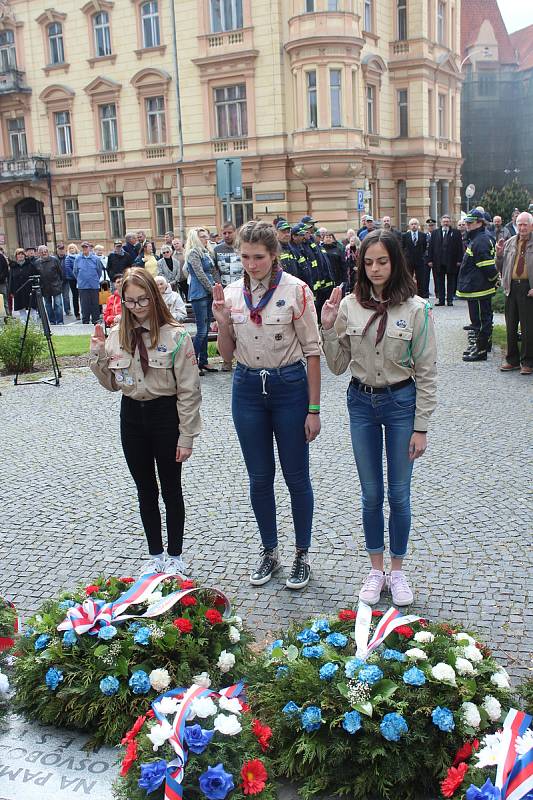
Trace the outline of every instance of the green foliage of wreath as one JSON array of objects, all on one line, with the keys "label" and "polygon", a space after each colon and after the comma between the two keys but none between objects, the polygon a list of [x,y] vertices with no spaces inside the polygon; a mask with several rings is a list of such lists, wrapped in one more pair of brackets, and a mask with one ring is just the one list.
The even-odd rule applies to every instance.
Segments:
[{"label": "green foliage of wreath", "polygon": [[0,723],[4,720],[9,708],[9,680],[10,670],[8,660],[9,655],[12,648],[8,646],[7,641],[14,640],[16,625],[16,611],[8,602],[0,597]]}]

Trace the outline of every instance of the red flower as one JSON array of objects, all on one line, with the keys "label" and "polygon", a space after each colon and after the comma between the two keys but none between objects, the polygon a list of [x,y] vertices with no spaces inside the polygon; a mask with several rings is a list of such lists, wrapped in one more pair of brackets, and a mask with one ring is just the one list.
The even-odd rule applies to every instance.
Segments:
[{"label": "red flower", "polygon": [[272,729],[268,726],[261,723],[259,719],[254,719],[252,723],[252,730],[263,752],[264,752],[268,749],[270,740],[272,736]]},{"label": "red flower", "polygon": [[134,582],[135,579],[132,577],[125,576],[119,578],[119,581],[126,584],[130,584]]},{"label": "red flower", "polygon": [[479,740],[476,739],[471,742],[466,742],[460,747],[455,756],[452,766],[457,766],[460,762],[467,761],[471,757],[473,753],[479,746]]},{"label": "red flower", "polygon": [[384,614],[385,613],[379,610],[373,610],[372,613],[372,617],[381,618]]},{"label": "red flower", "polygon": [[174,619],[172,624],[183,634],[190,633],[193,628],[191,621],[185,618],[180,618]]},{"label": "red flower", "polygon": [[215,609],[208,609],[205,613],[205,617],[209,624],[213,625],[217,624],[222,623],[223,619],[221,613]]},{"label": "red flower", "polygon": [[418,622],[420,626],[424,628],[428,627],[429,623],[428,620],[424,619],[419,619]]},{"label": "red flower", "polygon": [[446,635],[452,636],[455,632],[453,628],[447,624],[446,625],[445,623],[440,626],[443,633],[448,634]]},{"label": "red flower", "polygon": [[87,596],[89,596],[95,593],[100,591],[100,587],[97,585],[90,585],[85,588],[85,592]]},{"label": "red flower", "polygon": [[258,758],[250,761],[245,762],[241,770],[241,776],[243,780],[242,787],[245,795],[254,795],[259,794],[264,790],[268,774],[262,762]]},{"label": "red flower", "polygon": [[184,579],[179,581],[180,588],[181,590],[186,591],[195,588],[195,582],[191,580],[187,579]]},{"label": "red flower", "polygon": [[217,594],[214,599],[214,604],[219,607],[225,608],[226,604],[226,600],[220,595]]},{"label": "red flower", "polygon": [[125,777],[134,763],[137,759],[137,743],[135,739],[129,741],[124,758],[122,762],[120,773],[120,777]]},{"label": "red flower", "polygon": [[338,612],[338,616],[339,620],[344,621],[350,621],[355,620],[357,615],[355,611],[348,609],[344,609]]},{"label": "red flower", "polygon": [[251,706],[246,703],[242,701],[240,701],[241,705],[241,711],[244,715],[244,713],[249,713],[251,710]]},{"label": "red flower", "polygon": [[403,625],[396,628],[395,631],[399,635],[409,639],[414,636],[414,629],[407,625]]},{"label": "red flower", "polygon": [[137,735],[146,721],[147,717],[146,715],[140,715],[137,719],[131,729],[126,733],[124,737],[121,741],[121,744],[127,744],[135,739]]},{"label": "red flower", "polygon": [[[154,710],[150,709],[147,712],[146,717],[149,719],[153,719],[155,716]],[[176,698],[179,699],[180,695]]]},{"label": "red flower", "polygon": [[467,763],[463,762],[456,767],[453,766],[449,768],[446,777],[441,783],[441,791],[443,796],[447,798],[452,797],[456,790],[461,786],[468,768]]},{"label": "red flower", "polygon": [[187,595],[180,600],[181,604],[185,607],[190,606],[194,606],[198,603],[197,602],[196,598],[191,595]]}]

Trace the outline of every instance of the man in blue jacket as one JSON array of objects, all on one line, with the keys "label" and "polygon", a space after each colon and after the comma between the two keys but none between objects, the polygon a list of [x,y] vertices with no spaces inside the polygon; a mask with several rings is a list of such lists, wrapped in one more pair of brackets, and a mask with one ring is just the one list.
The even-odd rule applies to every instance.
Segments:
[{"label": "man in blue jacket", "polygon": [[100,259],[91,251],[89,242],[85,241],[81,244],[81,254],[77,255],[74,264],[73,271],[76,278],[79,292],[82,318],[82,324],[97,324],[100,318],[99,294],[100,280],[103,270],[103,265]]}]

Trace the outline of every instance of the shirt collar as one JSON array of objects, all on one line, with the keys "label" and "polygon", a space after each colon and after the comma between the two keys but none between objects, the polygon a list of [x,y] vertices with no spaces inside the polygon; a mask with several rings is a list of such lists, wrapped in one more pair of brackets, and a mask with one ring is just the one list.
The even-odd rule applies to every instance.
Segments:
[{"label": "shirt collar", "polygon": [[268,290],[269,286],[269,281],[267,277],[259,281],[251,277],[250,280],[250,287],[252,292],[258,291],[260,289]]}]

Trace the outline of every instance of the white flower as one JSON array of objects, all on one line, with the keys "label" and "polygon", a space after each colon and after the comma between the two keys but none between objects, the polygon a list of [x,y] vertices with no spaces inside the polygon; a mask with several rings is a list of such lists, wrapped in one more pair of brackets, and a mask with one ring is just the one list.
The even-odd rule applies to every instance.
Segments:
[{"label": "white flower", "polygon": [[486,695],[482,703],[482,707],[488,715],[490,720],[494,722],[500,719],[502,711],[501,705],[498,700],[494,697],[490,695]]},{"label": "white flower", "polygon": [[8,678],[6,675],[0,672],[0,695],[4,694],[8,694],[10,686]]},{"label": "white flower", "polygon": [[515,750],[519,756],[525,756],[533,747],[533,732],[529,727],[522,736],[518,737],[515,742]]},{"label": "white flower", "polygon": [[415,634],[414,639],[416,642],[423,643],[429,643],[433,642],[435,638],[434,634],[429,631],[420,631]]},{"label": "white flower", "polygon": [[220,708],[224,710],[233,714],[241,714],[241,706],[240,702],[237,697],[232,698],[228,698],[224,695],[222,695],[219,700],[219,704]]},{"label": "white flower", "polygon": [[225,650],[223,650],[220,655],[218,660],[217,665],[220,671],[224,673],[230,671],[235,664],[235,656]]},{"label": "white flower", "polygon": [[474,703],[469,702],[465,702],[461,705],[460,710],[461,710],[464,722],[470,727],[475,728],[479,727],[481,721],[481,717],[479,711],[477,707]]},{"label": "white flower", "polygon": [[211,685],[211,680],[208,673],[205,671],[197,675],[192,678],[193,683],[204,688],[209,688]]},{"label": "white flower", "polygon": [[464,657],[471,661],[475,663],[479,663],[483,660],[483,656],[479,649],[474,645],[470,645],[463,648],[463,653]]},{"label": "white flower", "polygon": [[237,615],[235,615],[231,620],[235,625],[239,631],[242,631],[243,627],[243,622],[241,617]]},{"label": "white flower", "polygon": [[477,763],[475,763],[475,767],[481,769],[485,768],[485,767],[497,765],[499,760],[503,736],[503,730],[494,734],[486,735],[482,741],[482,746],[476,755]]},{"label": "white flower", "polygon": [[150,682],[152,687],[155,691],[163,691],[169,687],[170,683],[170,677],[169,672],[165,669],[156,669],[151,671],[149,675]]},{"label": "white flower", "polygon": [[173,727],[165,720],[152,728],[150,732],[147,736],[153,744],[153,750],[155,751],[167,741],[173,733]]},{"label": "white flower", "polygon": [[458,674],[462,676],[469,675],[474,675],[475,673],[474,667],[470,661],[466,659],[461,657],[457,657],[455,665],[455,669]]},{"label": "white flower", "polygon": [[454,669],[449,665],[440,661],[438,664],[431,668],[431,672],[433,677],[437,680],[441,682],[456,686],[456,678]]},{"label": "white flower", "polygon": [[212,697],[200,697],[202,698],[197,698],[192,701],[190,707],[190,714],[189,719],[192,719],[196,716],[202,719],[213,716],[217,713],[217,707],[211,698]]},{"label": "white flower", "polygon": [[423,650],[419,648],[412,648],[405,651],[405,655],[409,658],[416,661],[421,661],[429,659],[427,655]]},{"label": "white flower", "polygon": [[492,675],[490,679],[492,684],[501,689],[509,689],[510,685],[509,681],[506,675],[502,672],[497,672]]},{"label": "white flower", "polygon": [[161,591],[154,591],[147,599],[146,601],[148,605],[149,606],[150,606],[160,601],[163,597],[163,595]]},{"label": "white flower", "polygon": [[241,635],[238,629],[234,626],[230,626],[228,636],[229,634],[229,639],[232,644],[234,644],[240,641],[241,637]]},{"label": "white flower", "polygon": [[213,727],[221,733],[225,735],[233,736],[241,732],[242,727],[237,717],[232,714],[227,715],[223,714],[219,714],[214,720]]},{"label": "white flower", "polygon": [[181,703],[174,697],[163,697],[162,700],[155,704],[155,708],[158,713],[165,715],[171,715],[176,713]]},{"label": "white flower", "polygon": [[475,645],[475,639],[465,632],[460,632],[456,634],[454,634],[454,638],[455,638],[457,642],[467,642],[469,646],[470,645]]}]

